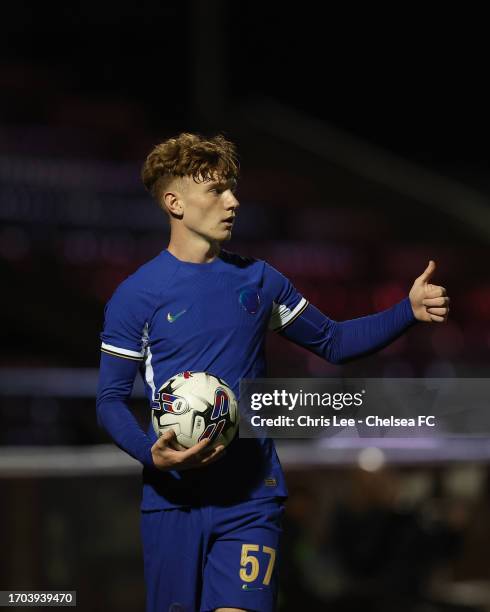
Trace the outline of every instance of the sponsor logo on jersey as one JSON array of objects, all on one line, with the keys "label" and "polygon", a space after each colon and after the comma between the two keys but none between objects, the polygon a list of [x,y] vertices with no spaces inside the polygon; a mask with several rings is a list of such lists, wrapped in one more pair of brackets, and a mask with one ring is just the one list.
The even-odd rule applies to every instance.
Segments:
[{"label": "sponsor logo on jersey", "polygon": [[167,315],[167,320],[169,323],[173,323],[174,322],[181,316],[186,312],[186,309],[182,310],[174,315],[172,315],[169,311]]}]

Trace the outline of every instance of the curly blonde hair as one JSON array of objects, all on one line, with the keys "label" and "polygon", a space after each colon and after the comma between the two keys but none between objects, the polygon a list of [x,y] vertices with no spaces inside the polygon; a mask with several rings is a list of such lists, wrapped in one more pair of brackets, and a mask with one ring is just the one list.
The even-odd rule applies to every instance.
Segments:
[{"label": "curly blonde hair", "polygon": [[220,135],[207,139],[197,134],[182,133],[176,137],[170,138],[154,147],[147,157],[143,165],[141,176],[145,187],[162,207],[162,194],[176,177],[190,176],[197,182],[205,180],[210,180],[216,177],[220,180],[238,179],[239,167],[235,145]]}]

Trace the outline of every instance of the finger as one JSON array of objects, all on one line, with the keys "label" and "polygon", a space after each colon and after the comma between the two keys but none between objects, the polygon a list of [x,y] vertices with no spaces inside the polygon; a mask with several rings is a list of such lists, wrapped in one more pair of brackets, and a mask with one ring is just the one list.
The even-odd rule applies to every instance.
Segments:
[{"label": "finger", "polygon": [[430,260],[428,265],[424,271],[418,278],[418,280],[422,282],[427,283],[436,269],[436,265],[434,261]]},{"label": "finger", "polygon": [[[188,448],[184,446],[178,441],[176,432],[172,429],[169,429],[162,435],[160,439],[164,438],[164,443],[165,447],[178,451],[184,451]],[[165,434],[169,434],[166,437]]]},{"label": "finger", "polygon": [[199,461],[206,459],[215,454],[216,450],[215,447],[209,446],[208,447],[198,453],[195,457],[196,460]]},{"label": "finger", "polygon": [[[222,445],[216,448],[209,449],[209,452],[207,456],[203,457],[202,453],[195,456],[189,457],[184,461],[180,463],[179,467],[179,471],[200,468],[205,467],[216,460],[220,458],[225,453],[224,448]],[[183,454],[179,453],[179,458]]]},{"label": "finger", "polygon": [[430,314],[431,321],[442,323],[440,322],[445,322],[446,318],[445,317],[433,314]]},{"label": "finger", "polygon": [[203,459],[203,463],[208,462],[215,457],[215,456],[220,455],[224,452],[225,448],[222,444],[212,449],[212,453],[207,456],[207,457]]},{"label": "finger", "polygon": [[164,439],[169,440],[176,437],[176,433],[174,429],[173,428],[169,428],[162,433],[160,437]]},{"label": "finger", "polygon": [[450,302],[450,298],[446,296],[440,296],[442,297],[430,298],[426,298],[422,300],[423,305],[429,307],[436,307],[445,306],[449,304]]},{"label": "finger", "polygon": [[187,450],[187,447],[184,446],[180,443],[179,443],[177,439],[175,441],[171,440],[168,446],[170,448],[177,451],[183,451]]},{"label": "finger", "polygon": [[201,461],[200,466],[204,467],[220,459],[226,454],[226,449],[222,446],[217,448],[213,454],[205,460]]},{"label": "finger", "polygon": [[445,317],[449,312],[449,308],[443,308],[431,307],[433,308],[428,308],[426,309],[429,314],[431,314]]},{"label": "finger", "polygon": [[181,460],[185,461],[190,458],[195,458],[195,456],[199,454],[206,449],[210,442],[209,438],[205,438],[200,442],[190,448],[185,450],[181,452]]},{"label": "finger", "polygon": [[224,449],[224,445],[220,444],[219,446],[215,447],[211,447],[207,448],[196,455],[194,459],[201,463],[206,462]]},{"label": "finger", "polygon": [[188,448],[179,443],[175,431],[172,429],[166,431],[159,439],[157,448],[161,450],[170,449],[177,451],[184,451]]},{"label": "finger", "polygon": [[[166,447],[180,452],[189,450],[188,447],[183,445],[178,441],[176,432],[172,429],[167,429],[161,436],[158,440],[163,440],[161,443],[160,448]],[[190,448],[195,448],[194,446]]]},{"label": "finger", "polygon": [[442,297],[447,295],[446,289],[444,287],[440,286],[431,285],[430,288],[427,289],[425,293],[425,299],[435,298]]},{"label": "finger", "polygon": [[176,443],[176,435],[174,429],[168,429],[161,434],[155,443],[156,447],[161,449],[166,447],[175,441]]}]

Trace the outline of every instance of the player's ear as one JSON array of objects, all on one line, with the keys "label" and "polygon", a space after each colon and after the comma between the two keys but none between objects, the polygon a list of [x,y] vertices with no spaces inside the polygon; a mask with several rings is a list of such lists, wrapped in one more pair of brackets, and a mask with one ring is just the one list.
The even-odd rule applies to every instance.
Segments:
[{"label": "player's ear", "polygon": [[178,192],[174,191],[165,191],[162,196],[162,200],[163,206],[170,214],[177,216],[183,216],[183,203]]}]

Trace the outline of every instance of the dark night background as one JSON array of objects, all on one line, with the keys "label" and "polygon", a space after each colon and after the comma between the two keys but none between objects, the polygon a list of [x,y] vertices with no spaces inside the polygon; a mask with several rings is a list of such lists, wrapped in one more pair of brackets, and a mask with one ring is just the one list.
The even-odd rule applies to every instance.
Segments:
[{"label": "dark night background", "polygon": [[[273,336],[267,344],[271,376],[347,376],[488,377],[490,282],[488,271],[490,228],[488,45],[485,16],[469,9],[407,5],[384,7],[312,3],[197,1],[108,2],[60,3],[13,2],[2,5],[0,32],[0,268],[2,274],[0,400],[0,476],[2,537],[6,552],[0,562],[0,588],[78,589],[81,610],[143,610],[144,589],[138,535],[139,469],[116,450],[95,422],[94,391],[104,304],[120,281],[166,246],[166,221],[141,185],[138,171],[151,146],[182,131],[224,134],[238,144],[242,170],[238,196],[242,204],[230,249],[266,259],[288,276],[309,300],[338,321],[385,309],[404,296],[432,257],[438,264],[435,282],[446,286],[453,301],[448,325],[418,327],[379,353],[339,368]],[[284,574],[280,610],[392,610],[490,610],[490,576],[488,565],[489,454],[486,439],[431,452],[414,446],[408,454],[395,445],[384,448],[384,467],[376,471],[363,470],[358,449],[323,449],[324,458],[308,465],[309,448],[292,445],[278,449],[292,490],[285,530]],[[141,397],[133,404],[142,423],[148,417]]]}]

